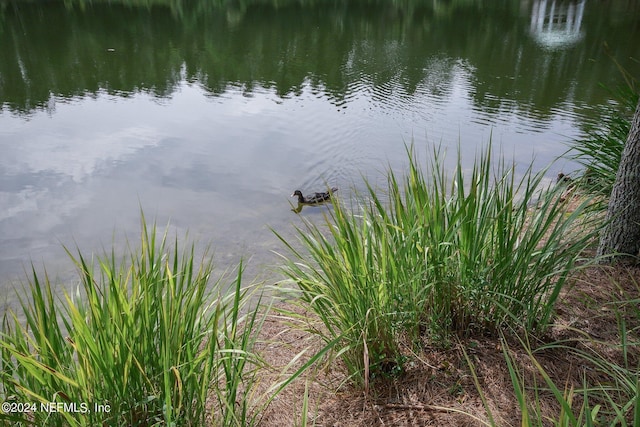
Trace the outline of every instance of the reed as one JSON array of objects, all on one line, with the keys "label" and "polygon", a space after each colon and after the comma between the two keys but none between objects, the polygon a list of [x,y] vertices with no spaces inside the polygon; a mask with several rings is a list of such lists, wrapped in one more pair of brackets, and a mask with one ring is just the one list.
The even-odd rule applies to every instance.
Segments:
[{"label": "reed", "polygon": [[[621,157],[630,129],[632,119],[638,99],[638,93],[630,86],[616,90],[610,90],[614,103],[599,108],[599,113],[604,119],[591,124],[587,129],[586,136],[571,142],[569,152],[567,157],[578,162],[584,168],[577,177],[581,191],[587,193],[608,198],[612,191]],[[602,209],[606,208],[606,204],[602,204]]]},{"label": "reed", "polygon": [[409,172],[401,179],[389,170],[386,193],[367,185],[367,192],[353,209],[335,202],[322,225],[308,222],[296,231],[304,250],[279,236],[287,251],[284,270],[301,291],[301,299],[313,309],[324,323],[326,330],[319,332],[327,342],[339,341],[337,349],[355,383],[367,387],[369,379],[402,371],[401,342],[417,344],[423,338],[446,346],[449,337],[479,331],[495,331],[508,327],[540,332],[546,328],[552,318],[554,305],[569,273],[574,269],[581,252],[593,238],[592,234],[580,232],[576,224],[583,219],[581,206],[570,213],[554,188],[543,188],[544,171],[533,173],[530,167],[522,177],[516,180],[515,167],[499,160],[494,167],[490,147],[477,157],[470,171],[464,171],[460,156],[452,179],[448,180],[440,152],[436,149],[424,172],[418,163],[415,151],[408,148]]},{"label": "reed", "polygon": [[[26,297],[20,300],[22,312],[5,314],[0,337],[1,367],[0,401],[34,403],[38,410],[31,412],[1,413],[0,417],[17,425],[85,426],[102,425],[140,426],[155,425],[198,426],[213,418],[213,425],[248,425],[251,418],[249,397],[252,384],[252,368],[260,363],[251,350],[260,319],[255,311],[248,315],[242,314],[249,290],[241,288],[242,264],[238,270],[236,281],[229,289],[221,279],[211,284],[212,262],[205,256],[198,267],[194,261],[194,247],[181,253],[177,239],[169,249],[166,232],[159,239],[155,225],[148,229],[143,216],[140,248],[119,261],[113,251],[94,262],[80,253],[76,256],[70,255],[78,269],[81,284],[76,295],[65,294],[59,301],[54,295],[54,286],[46,275],[42,276],[33,271]],[[41,411],[40,403],[66,405],[61,412]],[[215,403],[211,409],[206,404],[213,391]],[[94,404],[102,405],[102,411],[94,411]]]}]

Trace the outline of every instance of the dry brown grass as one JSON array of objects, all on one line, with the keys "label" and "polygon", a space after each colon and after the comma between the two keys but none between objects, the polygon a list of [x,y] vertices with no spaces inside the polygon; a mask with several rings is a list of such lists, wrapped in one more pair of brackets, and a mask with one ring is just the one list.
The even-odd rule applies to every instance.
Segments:
[{"label": "dry brown grass", "polygon": [[[478,387],[482,392],[496,424],[502,426],[521,425],[521,417],[499,336],[471,336],[451,344],[447,350],[425,344],[419,354],[406,350],[406,371],[397,378],[375,379],[367,395],[361,390],[352,388],[345,377],[345,370],[339,361],[325,361],[285,388],[261,415],[260,426],[300,426],[302,405],[306,387],[309,395],[308,425],[325,426],[475,426],[490,422]],[[596,351],[612,362],[622,364],[622,353],[615,345],[620,343],[619,317],[626,319],[628,341],[638,341],[638,302],[640,269],[628,267],[590,267],[576,274],[571,280],[557,309],[558,315],[552,327],[545,336],[530,344],[536,359],[560,389],[580,389],[585,378],[591,386],[611,380],[569,349]],[[259,351],[272,368],[259,373],[261,390],[265,390],[300,366],[322,346],[317,337],[307,331],[320,327],[313,314],[290,302],[278,307],[296,314],[289,315],[277,310],[271,313],[262,330]],[[512,336],[508,341],[508,351],[523,376],[531,399],[537,399],[544,415],[554,419],[560,412],[560,406],[547,387],[528,354],[517,338]],[[628,356],[629,365],[638,366],[640,354],[637,347],[630,346]],[[306,350],[304,355],[294,365],[290,365],[292,358]],[[574,398],[574,408],[580,408],[580,393]],[[566,347],[544,345],[562,340]],[[473,371],[465,357],[465,353],[473,366]],[[537,398],[533,394],[533,385],[537,390]],[[289,365],[288,372],[282,370]]]}]

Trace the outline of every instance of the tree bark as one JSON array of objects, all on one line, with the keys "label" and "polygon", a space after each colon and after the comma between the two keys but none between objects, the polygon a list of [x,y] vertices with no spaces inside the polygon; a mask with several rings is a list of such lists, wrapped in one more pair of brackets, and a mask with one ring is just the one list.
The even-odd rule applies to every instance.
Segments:
[{"label": "tree bark", "polygon": [[601,259],[601,262],[610,262],[614,261],[631,262],[637,261],[640,250],[640,100],[639,100],[620,162],[611,196],[609,201],[605,227],[602,233],[598,250],[598,256],[609,256]]}]

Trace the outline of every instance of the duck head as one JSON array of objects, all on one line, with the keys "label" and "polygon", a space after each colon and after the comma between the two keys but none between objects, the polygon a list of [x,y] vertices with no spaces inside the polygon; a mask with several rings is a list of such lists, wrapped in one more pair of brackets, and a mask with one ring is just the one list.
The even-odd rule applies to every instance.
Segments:
[{"label": "duck head", "polygon": [[298,202],[300,203],[304,203],[305,201],[305,199],[301,191],[299,190],[295,190],[293,194],[289,197],[293,197],[297,196],[298,198]]}]

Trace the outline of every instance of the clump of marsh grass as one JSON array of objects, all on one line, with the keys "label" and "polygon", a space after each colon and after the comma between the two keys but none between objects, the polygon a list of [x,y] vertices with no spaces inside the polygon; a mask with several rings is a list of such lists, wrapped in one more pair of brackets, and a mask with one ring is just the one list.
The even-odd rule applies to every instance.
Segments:
[{"label": "clump of marsh grass", "polygon": [[608,198],[612,191],[621,157],[631,126],[631,122],[638,99],[638,93],[629,86],[611,92],[614,102],[600,108],[599,114],[605,119],[592,124],[588,127],[586,136],[572,142],[568,157],[576,161],[585,169],[577,176],[580,188],[585,193]]},{"label": "clump of marsh grass", "polygon": [[[35,411],[3,412],[0,417],[17,425],[87,426],[100,425],[144,426],[151,425],[190,426],[202,425],[213,417],[212,425],[250,425],[254,420],[249,399],[253,378],[253,370],[260,362],[252,352],[254,337],[261,324],[256,310],[243,314],[249,290],[241,288],[241,264],[234,284],[229,289],[221,280],[211,284],[212,263],[205,258],[199,267],[194,261],[194,246],[184,252],[179,251],[177,239],[172,249],[166,242],[166,232],[158,242],[155,225],[149,230],[143,218],[140,251],[132,251],[128,259],[118,262],[113,252],[97,260],[97,266],[83,255],[71,256],[79,271],[81,285],[76,296],[65,294],[62,302],[56,300],[49,277],[33,273],[26,298],[21,300],[22,313],[5,313],[0,338],[1,372],[0,401],[34,404]],[[59,412],[43,411],[40,404],[61,404]],[[209,412],[207,398],[216,401]],[[94,404],[102,405],[102,411],[94,411]]]},{"label": "clump of marsh grass", "polygon": [[582,211],[580,207],[570,212],[553,189],[542,189],[544,171],[535,174],[529,168],[521,179],[516,179],[514,168],[499,160],[494,167],[490,148],[479,155],[470,171],[464,172],[460,156],[452,180],[448,179],[437,150],[423,171],[413,150],[408,150],[409,171],[402,180],[389,170],[387,191],[384,195],[367,183],[368,190],[355,211],[335,202],[323,225],[308,223],[297,231],[304,248],[300,250],[280,236],[289,253],[284,271],[299,287],[301,299],[315,311],[327,329],[319,332],[327,342],[338,342],[338,351],[355,382],[366,387],[370,377],[393,374],[402,370],[401,340],[418,344],[423,337],[445,346],[449,336],[481,331],[493,332],[508,327],[540,332],[544,330],[552,319],[553,308],[568,274],[593,236],[579,233],[577,223]]}]

